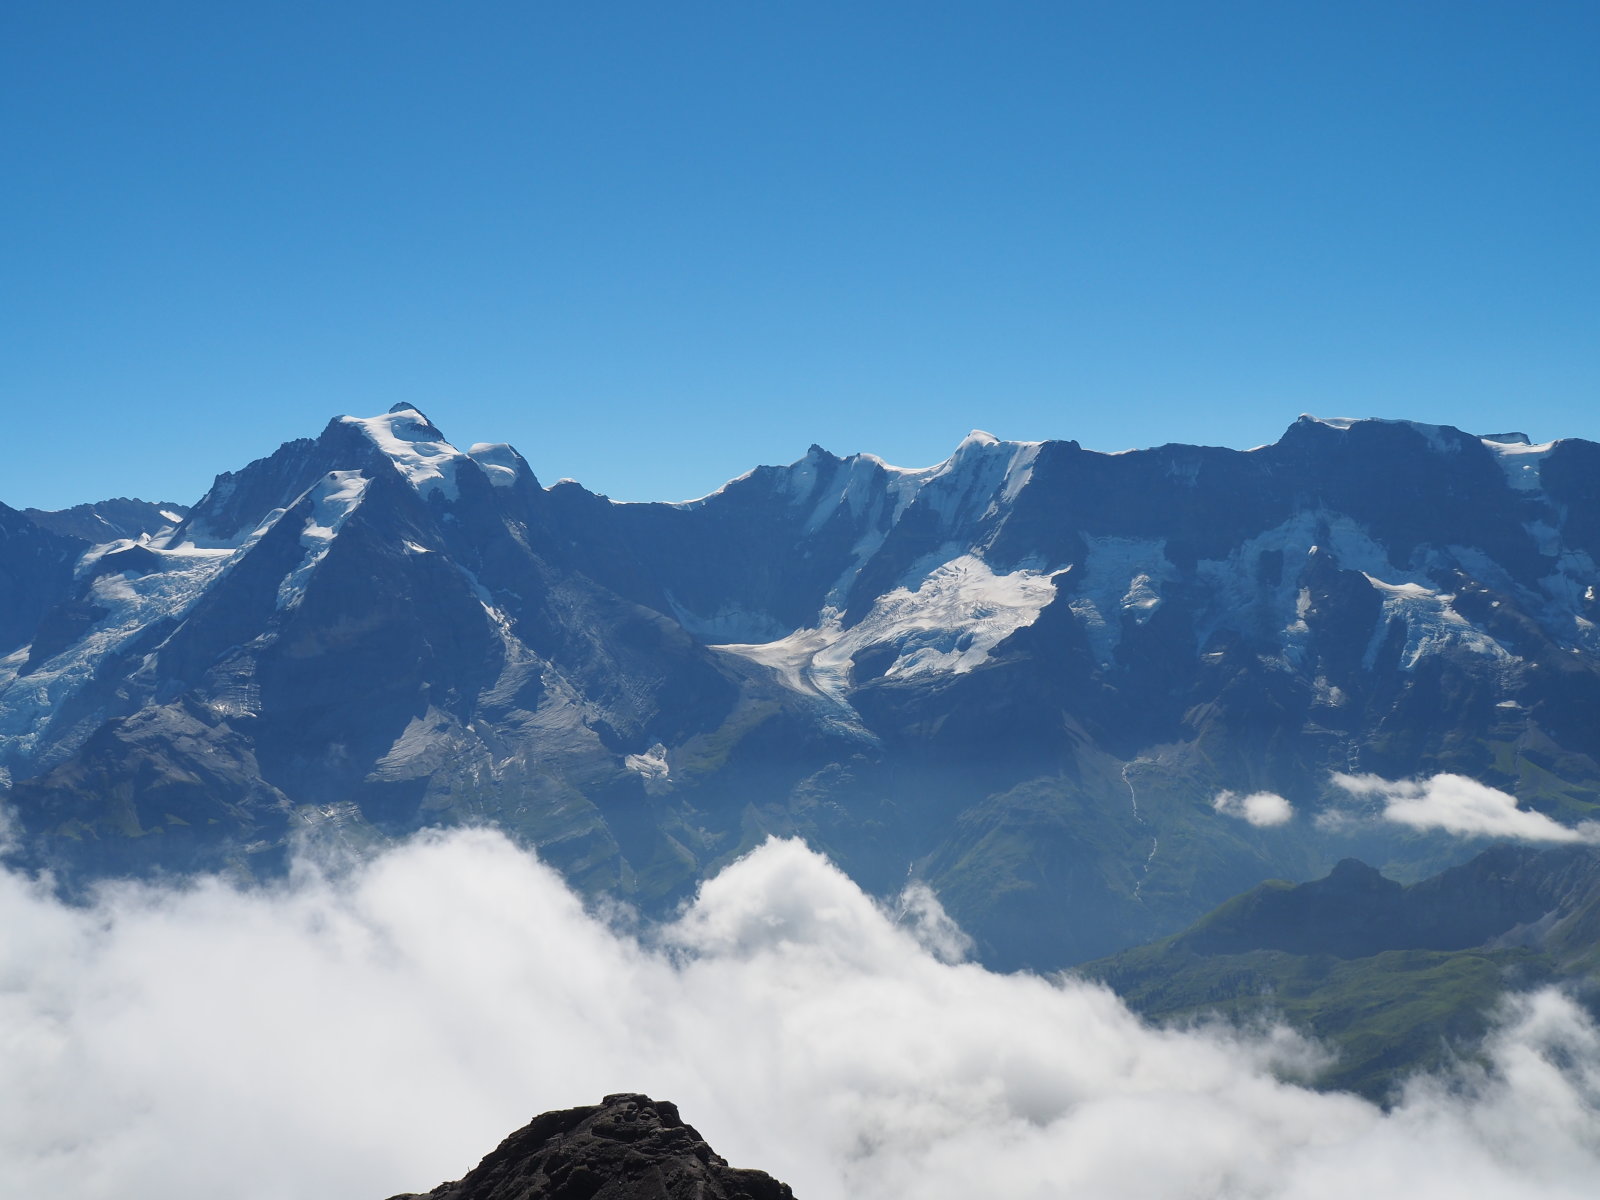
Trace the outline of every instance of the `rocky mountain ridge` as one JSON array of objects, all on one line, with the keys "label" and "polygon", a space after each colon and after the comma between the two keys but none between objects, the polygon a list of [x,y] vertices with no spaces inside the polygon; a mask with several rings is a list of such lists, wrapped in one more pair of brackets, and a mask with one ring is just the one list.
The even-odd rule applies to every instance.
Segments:
[{"label": "rocky mountain ridge", "polygon": [[[1221,900],[1271,876],[1306,878],[1353,853],[1420,875],[1466,856],[1470,847],[1367,820],[1334,831],[1314,819],[1342,802],[1328,780],[1338,770],[1406,777],[1453,771],[1513,792],[1523,804],[1570,825],[1600,810],[1599,446],[1400,422],[1300,419],[1274,444],[1245,452],[1187,445],[1102,455],[1069,442],[1006,442],[974,432],[945,463],[915,471],[815,448],[789,467],[763,467],[687,504],[617,504],[566,481],[546,489],[508,445],[454,446],[414,407],[377,417],[339,419],[218,481],[175,525],[92,546],[0,509],[0,777],[33,859],[71,878],[205,866],[271,874],[298,836],[366,846],[429,824],[490,820],[534,846],[581,887],[668,909],[702,877],[769,834],[804,835],[874,892],[928,879],[992,965],[1061,966],[1178,929]],[[1263,828],[1215,810],[1221,789],[1287,796],[1295,819]]]}]

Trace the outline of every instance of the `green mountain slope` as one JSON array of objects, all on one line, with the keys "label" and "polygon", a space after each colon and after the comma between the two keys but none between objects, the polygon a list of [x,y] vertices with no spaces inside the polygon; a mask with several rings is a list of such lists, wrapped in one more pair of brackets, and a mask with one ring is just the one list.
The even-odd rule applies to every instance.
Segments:
[{"label": "green mountain slope", "polygon": [[1354,859],[1343,860],[1327,878],[1299,885],[1273,880],[1229,901],[1180,934],[1085,965],[1079,973],[1108,983],[1137,1011],[1162,1022],[1186,1022],[1217,1016],[1243,1022],[1277,1018],[1322,1041],[1337,1056],[1317,1082],[1384,1101],[1404,1075],[1474,1053],[1504,993],[1559,981],[1592,996],[1600,985],[1600,853],[1588,848],[1534,849],[1499,846],[1469,862],[1407,888]]}]

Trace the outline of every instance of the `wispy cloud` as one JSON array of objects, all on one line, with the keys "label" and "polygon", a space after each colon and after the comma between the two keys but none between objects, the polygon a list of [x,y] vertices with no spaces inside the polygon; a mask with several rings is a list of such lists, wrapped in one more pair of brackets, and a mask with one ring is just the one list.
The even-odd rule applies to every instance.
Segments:
[{"label": "wispy cloud", "polygon": [[355,870],[333,876],[302,863],[285,886],[244,889],[213,878],[181,889],[122,885],[74,909],[18,875],[0,875],[0,1195],[85,1200],[266,1200],[290,1195],[369,1200],[455,1178],[532,1113],[634,1089],[674,1099],[726,1157],[785,1177],[803,1200],[968,1200],[975,1196],[1306,1200],[1344,1194],[1435,1196],[1588,1198],[1600,1173],[1600,1039],[1577,1007],[1553,992],[1519,1000],[1488,1052],[1492,1068],[1439,1086],[1419,1083],[1390,1115],[1352,1097],[1318,1094],[1276,1079],[1314,1056],[1283,1032],[1153,1031],[1105,990],[1079,982],[999,975],[954,958],[960,945],[930,894],[885,909],[803,845],[773,841],[709,881],[684,916],[647,943],[590,915],[553,872],[490,832],[420,837]]},{"label": "wispy cloud", "polygon": [[1439,830],[1465,837],[1492,837],[1539,843],[1600,843],[1600,823],[1587,822],[1567,827],[1536,811],[1520,808],[1515,796],[1463,776],[1445,773],[1423,780],[1386,780],[1374,774],[1334,774],[1331,782],[1352,796],[1380,801],[1382,819],[1422,830]]}]

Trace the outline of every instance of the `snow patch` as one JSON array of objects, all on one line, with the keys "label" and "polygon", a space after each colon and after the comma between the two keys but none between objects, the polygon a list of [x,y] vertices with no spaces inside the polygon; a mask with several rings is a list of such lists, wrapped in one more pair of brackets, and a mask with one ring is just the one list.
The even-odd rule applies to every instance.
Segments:
[{"label": "snow patch", "polygon": [[1600,650],[1600,640],[1596,640],[1594,624],[1582,613],[1595,600],[1594,580],[1600,575],[1600,569],[1587,551],[1563,550],[1556,554],[1556,572],[1539,580],[1540,586],[1552,603],[1552,609],[1547,613],[1546,620],[1556,631],[1558,637],[1570,637],[1591,651]]},{"label": "snow patch", "polygon": [[1318,706],[1329,708],[1339,708],[1345,703],[1347,698],[1342,689],[1330,683],[1326,676],[1319,675],[1312,682],[1313,703]]},{"label": "snow patch", "polygon": [[670,770],[666,747],[661,743],[657,743],[642,754],[627,755],[624,760],[626,768],[646,779],[664,781],[670,779]]},{"label": "snow patch", "polygon": [[[1196,564],[1195,576],[1207,589],[1205,613],[1196,626],[1197,644],[1204,647],[1221,628],[1250,633],[1259,641],[1283,646],[1285,659],[1294,666],[1304,659],[1311,631],[1306,620],[1312,606],[1311,592],[1298,583],[1302,572],[1296,567],[1316,551],[1317,514],[1303,510],[1279,525],[1243,541],[1222,559],[1202,559]],[[1280,563],[1275,579],[1269,579],[1261,561],[1268,552],[1277,555]]]},{"label": "snow patch", "polygon": [[370,482],[359,470],[331,471],[310,488],[301,499],[310,499],[311,509],[299,538],[307,553],[301,564],[280,581],[276,605],[279,610],[291,609],[300,603],[310,574],[326,555],[339,529],[359,504]]},{"label": "snow patch", "polygon": [[1179,577],[1165,555],[1165,539],[1098,538],[1085,536],[1088,552],[1082,564],[1071,568],[1062,578],[1069,582],[1069,607],[1083,625],[1097,662],[1104,667],[1111,664],[1121,637],[1124,616],[1141,625],[1150,619],[1162,604],[1160,586]]}]

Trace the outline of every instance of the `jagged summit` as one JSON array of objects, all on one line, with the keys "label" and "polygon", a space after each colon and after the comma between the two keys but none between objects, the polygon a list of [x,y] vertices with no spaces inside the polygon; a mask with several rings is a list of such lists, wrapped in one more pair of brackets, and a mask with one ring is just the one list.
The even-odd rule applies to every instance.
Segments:
[{"label": "jagged summit", "polygon": [[675,1105],[642,1095],[625,1093],[606,1096],[600,1105],[546,1113],[510,1136],[461,1181],[444,1184],[427,1193],[398,1195],[391,1200],[794,1200],[790,1188],[760,1170],[732,1168],[708,1146],[699,1133],[682,1120]]},{"label": "jagged summit", "polygon": [[80,538],[93,546],[125,539],[136,540],[145,536],[153,536],[179,523],[189,511],[187,506],[169,502],[150,502],[135,498],[117,497],[53,511],[30,508],[22,511],[37,525],[54,533]]}]

